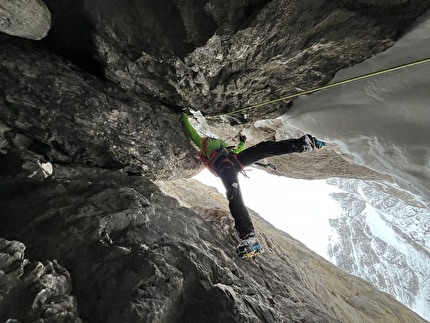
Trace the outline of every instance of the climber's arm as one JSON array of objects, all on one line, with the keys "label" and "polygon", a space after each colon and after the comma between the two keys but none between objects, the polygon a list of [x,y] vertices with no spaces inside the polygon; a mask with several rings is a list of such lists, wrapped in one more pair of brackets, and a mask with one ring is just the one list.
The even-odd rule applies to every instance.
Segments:
[{"label": "climber's arm", "polygon": [[188,116],[184,113],[182,111],[181,116],[182,122],[185,130],[187,134],[190,138],[201,151],[202,148],[202,138],[193,127],[189,121]]}]

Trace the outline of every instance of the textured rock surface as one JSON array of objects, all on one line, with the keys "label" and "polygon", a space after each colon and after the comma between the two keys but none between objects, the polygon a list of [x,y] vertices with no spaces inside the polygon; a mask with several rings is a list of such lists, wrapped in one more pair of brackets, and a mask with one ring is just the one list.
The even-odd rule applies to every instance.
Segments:
[{"label": "textured rock surface", "polygon": [[[22,255],[23,246],[19,242],[16,265],[9,267],[10,252],[1,257],[2,273],[0,318],[30,320],[62,320],[109,322],[391,322],[424,322],[421,318],[393,299],[362,280],[349,275],[320,258],[296,241],[253,215],[267,253],[256,262],[239,261],[234,250],[238,240],[221,202],[216,210],[207,202],[212,193],[186,191],[186,185],[177,193],[189,195],[187,202],[197,213],[164,196],[150,179],[173,179],[193,175],[199,168],[191,153],[192,147],[181,128],[175,104],[186,104],[212,115],[276,97],[300,87],[309,88],[328,81],[336,70],[360,61],[388,47],[430,4],[420,1],[400,2],[352,1],[169,1],[155,4],[151,1],[83,1],[49,0],[46,4],[52,13],[53,28],[45,39],[38,43],[1,35],[0,62],[0,236],[8,241],[21,241],[26,248],[25,261]],[[22,291],[20,269],[27,264],[35,283],[35,299],[29,299],[8,293],[12,290]],[[271,116],[271,109],[262,109],[250,119]],[[5,310],[22,303],[30,309],[22,312]],[[290,176],[299,170],[288,169]],[[203,196],[203,201],[191,203]]]},{"label": "textured rock surface", "polygon": [[[22,176],[42,176],[41,165],[48,163],[72,164],[121,170],[125,172],[145,175],[153,179],[177,178],[191,175],[201,168],[194,159],[196,152],[183,132],[176,110],[145,95],[137,95],[116,85],[89,75],[67,62],[34,45],[4,36],[5,45],[0,53],[0,82],[4,94],[0,99],[4,107],[0,112],[3,125],[0,129],[4,134],[1,146],[8,154],[0,160],[5,175],[14,176],[23,168],[27,171]],[[361,166],[353,165],[331,148],[317,154],[293,155],[272,161],[278,168],[278,173],[297,178],[327,178],[332,176],[364,178],[385,178]],[[279,120],[263,122],[245,130],[249,138],[249,145],[268,139],[275,140],[301,136],[301,131],[283,129]],[[215,126],[206,125],[199,129],[208,134],[213,133],[222,138],[228,138],[242,130],[243,126],[231,127],[224,121]],[[232,143],[236,142],[236,138],[231,138]]]},{"label": "textured rock surface", "polygon": [[0,0],[0,32],[2,32],[10,35],[22,37],[35,40],[40,40],[46,36],[51,26],[51,15],[43,0]]},{"label": "textured rock surface", "polygon": [[[297,88],[307,89],[329,81],[337,70],[361,61],[387,48],[410,23],[430,6],[427,2],[413,1],[405,3],[368,1],[364,4],[351,1],[286,1],[282,0],[224,1],[165,1],[156,6],[150,1],[130,1],[120,5],[114,0],[103,1],[85,0],[72,5],[67,0],[47,0],[47,4],[54,16],[54,27],[47,40],[52,48],[87,66],[96,59],[105,75],[125,88],[141,93],[147,93],[171,102],[181,102],[209,114],[232,110],[289,94]],[[267,116],[271,107],[256,114]],[[64,25],[65,19],[70,28]]]},{"label": "textured rock surface", "polygon": [[[258,230],[267,250],[266,255],[255,262],[246,262],[238,259],[234,251],[238,239],[231,224],[212,218],[212,222],[206,222],[193,212],[180,206],[175,200],[165,196],[147,179],[111,171],[83,168],[55,168],[56,178],[41,180],[30,179],[11,182],[1,187],[0,198],[3,214],[0,236],[19,237],[27,247],[26,256],[30,259],[56,259],[71,273],[72,293],[79,305],[79,315],[83,321],[124,322],[257,322],[297,322],[425,322],[387,294],[379,291],[365,281],[347,274],[311,252],[299,242],[277,230],[253,213]],[[18,203],[24,200],[32,203]]]},{"label": "textured rock surface", "polygon": [[111,83],[104,82],[82,71],[68,62],[50,54],[32,44],[4,37],[0,56],[0,86],[2,90],[0,117],[4,125],[0,129],[9,144],[7,149],[3,140],[3,149],[10,151],[3,164],[18,164],[20,159],[28,160],[29,175],[33,172],[37,161],[66,164],[74,164],[122,170],[128,172],[144,174],[154,178],[171,178],[177,176],[188,176],[196,166],[196,162],[184,156],[191,146],[185,134],[177,129],[181,129],[180,120],[176,112],[155,100],[145,96],[137,96],[122,89]]},{"label": "textured rock surface", "polygon": [[82,322],[77,314],[78,312],[77,303],[75,297],[71,295],[71,282],[70,273],[56,261],[32,262],[25,258],[25,245],[18,241],[10,241],[0,238],[0,321],[5,322],[9,319],[16,319],[23,322]]}]

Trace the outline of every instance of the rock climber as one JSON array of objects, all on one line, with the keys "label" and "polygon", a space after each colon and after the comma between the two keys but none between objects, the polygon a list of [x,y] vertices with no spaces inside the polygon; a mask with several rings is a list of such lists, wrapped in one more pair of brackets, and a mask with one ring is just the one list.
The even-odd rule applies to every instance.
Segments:
[{"label": "rock climber", "polygon": [[201,137],[193,127],[189,121],[187,114],[181,111],[181,117],[183,125],[187,134],[194,143],[200,150],[199,157],[200,161],[216,176],[220,178],[226,190],[226,195],[229,202],[229,208],[235,222],[235,227],[241,240],[236,250],[239,257],[243,259],[252,258],[264,252],[263,248],[256,238],[254,227],[242,197],[238,179],[238,173],[248,166],[255,163],[260,160],[268,157],[292,153],[301,153],[323,148],[325,143],[308,134],[296,139],[290,139],[279,141],[263,141],[244,150],[246,138],[243,134],[238,137],[240,141],[236,148],[219,139],[208,137]]}]

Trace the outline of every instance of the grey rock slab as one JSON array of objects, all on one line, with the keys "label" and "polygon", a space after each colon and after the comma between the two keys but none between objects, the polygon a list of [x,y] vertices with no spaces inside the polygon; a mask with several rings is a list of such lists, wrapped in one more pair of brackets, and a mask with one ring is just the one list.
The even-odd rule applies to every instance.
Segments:
[{"label": "grey rock slab", "polygon": [[42,0],[0,0],[0,32],[15,36],[36,40],[40,40],[46,36],[51,27],[51,16],[50,12],[45,4]]}]

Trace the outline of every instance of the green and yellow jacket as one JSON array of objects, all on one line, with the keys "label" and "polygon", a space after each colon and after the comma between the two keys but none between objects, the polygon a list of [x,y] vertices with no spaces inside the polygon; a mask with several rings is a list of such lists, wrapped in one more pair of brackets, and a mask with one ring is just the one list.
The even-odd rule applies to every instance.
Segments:
[{"label": "green and yellow jacket", "polygon": [[230,149],[231,146],[224,141],[219,139],[207,137],[208,138],[202,138],[193,127],[189,121],[188,117],[185,113],[181,113],[182,122],[184,127],[187,134],[194,143],[199,149],[201,153],[205,155],[208,158],[210,158],[212,152],[217,150],[221,148],[228,148],[229,151],[236,154],[240,153],[245,147],[245,143],[241,140],[235,149]]}]

